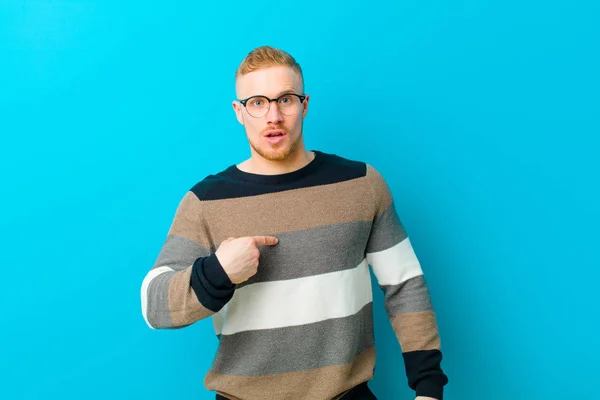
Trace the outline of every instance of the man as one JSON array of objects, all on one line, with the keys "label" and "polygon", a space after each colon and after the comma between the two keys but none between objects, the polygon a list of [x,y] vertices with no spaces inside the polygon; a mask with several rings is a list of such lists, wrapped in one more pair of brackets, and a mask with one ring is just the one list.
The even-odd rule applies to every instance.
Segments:
[{"label": "man", "polygon": [[141,295],[143,316],[151,328],[181,328],[211,316],[220,343],[212,366],[204,378],[206,388],[217,392],[217,399],[286,399],[329,400],[376,399],[366,384],[373,378],[375,360],[370,264],[385,295],[385,306],[401,346],[409,385],[420,399],[441,399],[447,378],[441,369],[440,339],[423,272],[396,213],[391,193],[383,177],[371,165],[318,151],[306,151],[303,139],[303,122],[308,110],[309,96],[305,94],[302,70],[293,57],[282,50],[264,46],[249,53],[236,72],[236,100],[232,103],[238,121],[243,125],[252,151],[249,159],[203,179],[183,196],[158,259],[143,281]]}]

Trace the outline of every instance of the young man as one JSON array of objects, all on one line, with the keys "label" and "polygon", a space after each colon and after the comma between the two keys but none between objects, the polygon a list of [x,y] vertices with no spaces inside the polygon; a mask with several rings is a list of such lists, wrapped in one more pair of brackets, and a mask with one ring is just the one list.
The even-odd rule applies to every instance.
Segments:
[{"label": "young man", "polygon": [[401,346],[409,385],[420,399],[441,399],[447,378],[441,368],[440,337],[422,270],[395,210],[391,193],[383,177],[371,165],[318,151],[306,151],[303,139],[303,122],[309,106],[300,65],[288,53],[271,47],[260,47],[249,53],[236,72],[236,100],[232,103],[238,121],[244,126],[252,157],[204,179],[184,194],[158,259],[143,281],[141,295],[143,317],[151,328],[180,328],[211,316],[220,343],[212,367],[204,378],[206,388],[217,392],[217,399],[267,400],[290,399],[315,400],[345,399],[376,399],[366,384],[374,375],[375,356],[370,265],[385,296],[385,307]]}]

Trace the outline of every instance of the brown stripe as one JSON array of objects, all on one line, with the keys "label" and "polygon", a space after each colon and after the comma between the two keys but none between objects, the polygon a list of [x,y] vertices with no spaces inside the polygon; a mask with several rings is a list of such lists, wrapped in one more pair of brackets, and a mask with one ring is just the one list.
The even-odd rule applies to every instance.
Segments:
[{"label": "brown stripe", "polygon": [[168,291],[168,303],[172,321],[175,326],[183,326],[188,325],[214,314],[214,312],[204,307],[198,300],[196,295],[191,287],[190,282],[192,267],[190,267],[185,270],[177,273],[173,276],[169,282]]},{"label": "brown stripe", "polygon": [[210,248],[209,243],[211,242],[208,228],[203,217],[203,205],[193,192],[189,191],[180,202],[169,231],[169,235],[181,236],[193,241],[208,249]]},{"label": "brown stripe", "polygon": [[389,188],[386,181],[380,173],[376,169],[371,166],[367,164],[367,170],[366,179],[369,181],[369,185],[372,186],[373,194],[372,196],[375,196],[375,199],[377,207],[377,212],[376,216],[380,216],[389,207],[392,202],[392,196]]},{"label": "brown stripe", "polygon": [[[310,229],[315,227],[347,222],[368,221],[373,220],[374,210],[370,189],[364,177],[357,179],[334,184],[310,187],[250,197],[208,201],[202,203],[204,214],[210,217],[209,222],[214,239],[219,243],[230,236],[266,235]],[[204,242],[204,247],[212,244]]]},{"label": "brown stripe", "polygon": [[[207,249],[215,249],[221,242],[229,237],[237,237],[253,235],[273,235],[283,232],[290,232],[339,223],[362,221],[371,221],[385,211],[391,203],[392,199],[386,184],[379,172],[369,166],[365,177],[333,184],[316,186],[248,197],[205,201],[199,200],[193,192],[188,192],[181,201],[168,234],[180,236],[190,239]],[[372,202],[377,194],[376,205]]]},{"label": "brown stripe", "polygon": [[376,355],[375,348],[371,347],[357,356],[352,363],[340,366],[333,366],[304,371],[265,376],[237,376],[216,374],[209,372],[205,378],[205,385],[208,390],[215,390],[221,395],[232,400],[242,399],[247,400],[281,399],[288,398],[311,400],[318,399],[337,399],[353,387],[372,378]]},{"label": "brown stripe", "polygon": [[436,319],[433,311],[426,311],[422,312],[417,312],[394,315],[391,319],[391,323],[399,342],[403,352],[422,350],[440,350],[440,341]]}]

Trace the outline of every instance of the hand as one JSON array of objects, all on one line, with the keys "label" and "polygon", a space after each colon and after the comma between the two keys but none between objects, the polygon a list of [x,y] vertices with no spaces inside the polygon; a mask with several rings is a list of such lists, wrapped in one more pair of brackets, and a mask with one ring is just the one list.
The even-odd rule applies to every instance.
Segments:
[{"label": "hand", "polygon": [[278,243],[278,239],[271,236],[250,236],[252,237],[228,238],[222,242],[215,253],[218,260],[233,284],[238,284],[247,280],[251,277],[256,274],[259,262],[260,253],[257,247],[267,245],[271,246]]},{"label": "hand", "polygon": [[417,400],[439,400],[431,397],[419,396],[418,396],[414,399]]}]

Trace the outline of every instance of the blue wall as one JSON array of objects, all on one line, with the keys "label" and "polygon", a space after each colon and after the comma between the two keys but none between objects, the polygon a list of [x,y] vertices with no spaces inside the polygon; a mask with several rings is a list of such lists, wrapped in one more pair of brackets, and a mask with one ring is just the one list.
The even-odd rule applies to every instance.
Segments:
[{"label": "blue wall", "polygon": [[[92,1],[5,1],[0,4],[0,123],[2,312],[0,338],[0,399],[211,399],[201,383],[217,344],[209,320],[179,331],[151,331],[141,317],[139,291],[143,276],[153,264],[183,192],[206,175],[248,157],[248,146],[231,108],[234,69],[251,48],[267,43],[288,50],[301,62],[312,99],[305,130],[307,146],[372,163],[388,178],[400,213],[427,274],[439,320],[445,355],[443,365],[450,377],[447,400],[476,400],[596,398],[600,349],[597,338],[599,260],[600,39],[598,2],[516,1],[406,1],[360,7],[359,2],[223,2],[219,5],[113,5]],[[384,312],[381,293],[376,289],[376,332],[380,358],[373,388],[381,399],[410,399],[399,349]]]}]

